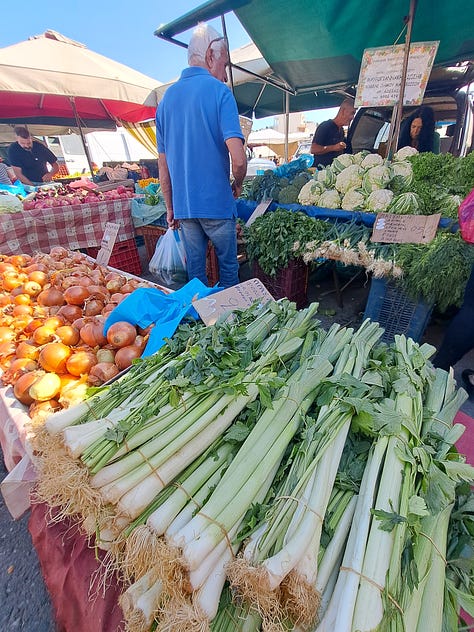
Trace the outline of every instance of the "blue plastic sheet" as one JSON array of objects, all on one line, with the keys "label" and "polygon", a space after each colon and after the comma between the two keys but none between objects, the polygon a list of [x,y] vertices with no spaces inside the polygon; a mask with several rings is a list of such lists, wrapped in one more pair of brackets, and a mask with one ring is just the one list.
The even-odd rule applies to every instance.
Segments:
[{"label": "blue plastic sheet", "polygon": [[200,317],[192,305],[192,299],[202,298],[223,289],[219,287],[210,288],[195,278],[173,293],[167,294],[156,288],[139,288],[122,301],[109,315],[104,326],[104,334],[106,334],[111,325],[121,320],[145,328],[154,323],[149,339],[141,357],[152,355],[164,344],[165,340],[173,335],[181,321],[186,317],[197,319]]},{"label": "blue plastic sheet", "polygon": [[[332,221],[345,221],[349,222],[354,221],[368,227],[372,227],[378,214],[358,211],[351,211],[314,206],[305,206],[298,204],[279,204],[273,201],[267,210],[273,211],[278,208],[282,208],[294,212],[301,211],[312,217],[319,219],[326,219]],[[258,203],[254,201],[244,200],[237,200],[237,213],[239,218],[246,222],[256,208]],[[453,220],[449,218],[441,218],[439,224],[439,228],[449,228],[454,231],[458,229],[457,223]]]}]

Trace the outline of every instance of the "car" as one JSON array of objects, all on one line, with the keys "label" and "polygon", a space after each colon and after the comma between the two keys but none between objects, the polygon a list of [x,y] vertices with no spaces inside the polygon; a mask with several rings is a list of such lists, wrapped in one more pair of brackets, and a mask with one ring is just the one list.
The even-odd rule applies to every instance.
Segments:
[{"label": "car", "polygon": [[[436,124],[436,129],[440,134],[440,153],[451,153],[456,156],[463,156],[474,149],[474,96],[466,88],[474,78],[474,63],[466,62],[458,66],[446,68],[442,67],[433,67],[422,104],[433,108]],[[363,150],[379,153],[385,157],[390,130],[392,111],[392,107],[365,107],[358,110],[348,130],[348,137],[351,142],[353,153]],[[416,107],[406,107],[403,111],[403,119],[413,113]]]}]

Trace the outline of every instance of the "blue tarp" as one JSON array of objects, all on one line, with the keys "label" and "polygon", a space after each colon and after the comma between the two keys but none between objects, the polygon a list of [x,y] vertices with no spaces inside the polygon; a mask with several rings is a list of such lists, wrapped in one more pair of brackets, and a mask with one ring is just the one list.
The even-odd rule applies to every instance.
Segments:
[{"label": "blue tarp", "polygon": [[[278,208],[282,208],[294,212],[301,211],[305,212],[309,216],[324,220],[349,222],[354,221],[368,227],[372,227],[378,214],[358,211],[350,211],[313,206],[303,206],[299,204],[279,204],[272,201],[268,210],[273,211]],[[237,202],[237,212],[239,218],[246,222],[254,211],[258,204],[258,202],[238,199]],[[451,228],[457,224],[454,220],[447,218],[441,218],[439,224],[439,228]]]}]

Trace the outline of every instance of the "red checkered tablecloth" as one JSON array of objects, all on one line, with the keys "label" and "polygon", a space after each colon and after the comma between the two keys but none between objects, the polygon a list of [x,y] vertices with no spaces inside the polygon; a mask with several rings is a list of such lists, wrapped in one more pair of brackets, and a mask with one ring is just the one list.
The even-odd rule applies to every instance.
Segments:
[{"label": "red checkered tablecloth", "polygon": [[9,214],[0,214],[0,254],[9,255],[22,253],[27,254],[34,254],[38,252],[49,252],[53,246],[62,246],[71,250],[100,246],[106,223],[111,222],[118,223],[120,228],[117,238],[118,242],[132,239],[135,235],[131,214],[131,199],[121,199],[102,201],[97,203],[39,209]]}]

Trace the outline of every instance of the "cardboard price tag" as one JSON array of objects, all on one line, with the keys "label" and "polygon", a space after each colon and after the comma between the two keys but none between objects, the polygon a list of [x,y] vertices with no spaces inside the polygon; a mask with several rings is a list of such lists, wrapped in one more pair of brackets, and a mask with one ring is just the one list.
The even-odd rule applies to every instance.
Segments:
[{"label": "cardboard price tag", "polygon": [[378,213],[374,224],[371,239],[372,242],[392,243],[429,243],[434,239],[441,216],[441,214],[437,214],[428,216],[418,215],[402,215],[386,213]]},{"label": "cardboard price tag", "polygon": [[101,243],[101,247],[98,253],[96,258],[96,262],[100,265],[107,266],[109,262],[119,229],[121,225],[107,221]]},{"label": "cardboard price tag", "polygon": [[255,209],[247,221],[245,226],[250,226],[258,217],[264,214],[269,207],[273,200],[270,197],[270,199],[260,202]]},{"label": "cardboard price tag", "polygon": [[259,279],[254,278],[232,287],[203,298],[193,301],[193,305],[201,318],[206,325],[213,325],[219,318],[229,314],[238,309],[244,309],[250,306],[257,301],[263,304],[274,299],[263,284]]}]

